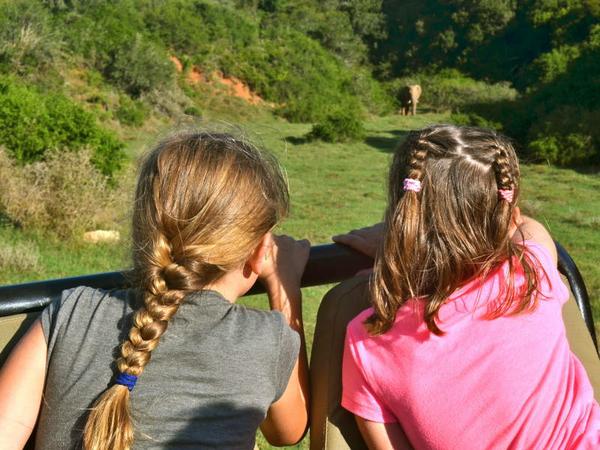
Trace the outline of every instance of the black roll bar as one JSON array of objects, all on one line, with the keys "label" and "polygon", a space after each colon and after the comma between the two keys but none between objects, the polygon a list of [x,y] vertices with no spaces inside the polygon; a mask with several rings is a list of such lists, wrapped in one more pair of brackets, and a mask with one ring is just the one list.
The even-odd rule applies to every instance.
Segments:
[{"label": "black roll bar", "polygon": [[[126,288],[128,284],[126,272],[109,272],[97,274],[3,286],[0,286],[0,317],[23,313],[40,311],[61,295],[62,290],[83,286],[106,289]],[[373,259],[342,245],[334,244],[311,246],[308,263],[302,278],[302,287],[312,286],[338,282],[351,277],[358,271],[372,267]],[[583,279],[574,261],[562,245],[556,242],[559,270],[568,280],[571,290],[597,350],[598,346],[588,292]],[[264,293],[264,289],[260,283],[256,283],[246,295]]]},{"label": "black roll bar", "polygon": [[[96,274],[32,282],[14,285],[0,286],[0,317],[43,310],[47,305],[60,296],[63,290],[81,286],[86,286],[108,290],[125,288],[129,286],[127,272],[106,272]],[[302,287],[306,287],[338,282],[351,277],[358,271],[372,267],[373,263],[372,259],[345,246],[334,244],[312,246],[310,250],[308,262],[301,281]],[[265,293],[263,286],[257,282],[245,295]]]}]

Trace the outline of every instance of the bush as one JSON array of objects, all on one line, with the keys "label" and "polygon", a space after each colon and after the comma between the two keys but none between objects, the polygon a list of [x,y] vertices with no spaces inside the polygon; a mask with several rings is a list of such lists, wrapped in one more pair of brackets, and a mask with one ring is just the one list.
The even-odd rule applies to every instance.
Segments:
[{"label": "bush", "polygon": [[94,116],[60,94],[45,95],[25,86],[18,84],[11,79],[5,77],[0,79],[0,144],[4,145],[13,157],[24,164],[43,159],[48,150],[62,148],[76,150],[86,146],[93,148],[93,159],[96,166],[103,174],[110,176],[119,169],[124,158],[123,145],[96,124]]},{"label": "bush", "polygon": [[92,152],[88,149],[83,149],[77,152],[50,152],[45,160],[24,166],[18,164],[10,158],[5,150],[0,149],[0,211],[13,222],[27,229],[43,230],[61,237],[69,237],[86,230],[99,228],[114,227],[118,221],[117,212],[123,209],[123,202],[124,189],[112,189],[108,178],[97,171],[92,161]]},{"label": "bush", "polygon": [[53,32],[48,11],[38,2],[33,2],[29,0],[16,0],[14,1],[2,1],[0,7],[0,66],[7,71],[12,71],[21,75],[33,73],[44,73],[44,77],[48,75],[48,69],[53,65],[58,54],[61,44],[57,34]]},{"label": "bush", "polygon": [[196,106],[189,106],[184,109],[184,114],[195,117],[202,117],[202,111]]},{"label": "bush", "polygon": [[476,127],[493,129],[497,131],[502,130],[502,123],[486,119],[480,115],[475,113],[456,113],[451,115],[450,121],[457,125],[472,126],[476,126]]},{"label": "bush", "polygon": [[137,127],[143,125],[146,118],[146,109],[142,103],[133,101],[127,96],[122,96],[119,101],[119,106],[115,112],[116,118],[123,124]]},{"label": "bush", "polygon": [[38,272],[40,269],[40,257],[38,247],[32,242],[27,241],[23,242],[8,243],[4,242],[0,247],[0,268],[3,272],[8,271],[22,272],[27,271]]},{"label": "bush", "polygon": [[595,164],[600,163],[600,131],[596,125],[600,120],[600,111],[588,111],[572,106],[564,106],[545,116],[540,117],[531,128],[528,139],[528,149],[532,158],[559,165],[572,165]]},{"label": "bush", "polygon": [[156,45],[143,39],[138,33],[132,42],[126,42],[116,49],[109,64],[104,68],[104,72],[109,80],[124,90],[133,97],[138,97],[144,93],[154,90],[164,90],[173,78],[174,72],[173,64],[169,61],[167,53]]},{"label": "bush", "polygon": [[578,133],[572,133],[565,135],[554,134],[545,136],[541,136],[529,143],[529,148],[534,158],[538,160],[544,160],[550,163],[557,164],[561,166],[569,165],[577,163],[588,162],[590,158],[594,156],[591,136]]},{"label": "bush", "polygon": [[411,77],[400,78],[388,83],[388,90],[396,100],[400,91],[405,85],[418,84],[422,86],[422,95],[419,102],[423,107],[430,108],[437,112],[451,111],[458,112],[472,105],[479,104],[485,104],[515,100],[518,92],[505,82],[493,84],[475,80],[454,69],[447,69],[434,73],[424,72],[418,73]]},{"label": "bush", "polygon": [[365,137],[365,130],[362,122],[358,114],[352,110],[341,110],[327,116],[322,122],[316,123],[306,137],[310,140],[319,139],[328,142],[346,142],[359,140]]},{"label": "bush", "polygon": [[241,67],[241,78],[247,81],[250,87],[266,99],[281,105],[277,112],[289,120],[296,122],[313,122],[322,120],[337,109],[361,109],[360,99],[352,92],[352,79],[350,70],[322,47],[317,41],[289,28],[274,27],[264,30],[263,49],[246,50],[245,64]]}]

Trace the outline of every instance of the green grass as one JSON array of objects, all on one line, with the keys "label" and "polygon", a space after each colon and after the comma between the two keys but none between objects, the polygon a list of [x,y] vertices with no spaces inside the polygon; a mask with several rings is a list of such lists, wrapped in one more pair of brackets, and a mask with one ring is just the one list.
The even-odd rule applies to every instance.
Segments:
[{"label": "green grass", "polygon": [[[328,243],[332,235],[381,221],[385,204],[385,181],[391,154],[397,142],[408,130],[448,120],[446,115],[423,114],[415,117],[393,116],[373,119],[366,123],[367,137],[363,142],[348,144],[329,144],[318,142],[304,142],[303,137],[310,129],[310,124],[291,124],[279,119],[267,119],[242,126],[250,137],[275,153],[287,171],[290,185],[292,205],[290,217],[281,225],[280,231],[301,238],[309,238],[313,244]],[[522,204],[525,211],[544,222],[555,238],[565,246],[580,267],[589,291],[598,332],[600,323],[600,174],[586,174],[540,165],[524,165],[523,170],[523,187]],[[0,226],[0,241],[8,244],[23,241],[32,241],[38,249],[42,266],[39,272],[17,272],[6,270],[0,273],[0,284],[4,284],[121,269],[127,264],[127,245],[105,245],[95,246],[74,242],[66,243],[37,234]],[[308,345],[310,349],[319,301],[330,286],[304,289],[304,315]],[[133,140],[128,150],[131,155],[137,155],[152,139],[141,137]],[[242,299],[243,304],[258,307],[266,307],[268,303],[264,295]],[[260,436],[258,443],[260,448],[269,448]],[[307,438],[300,445],[292,448],[308,448]]]}]

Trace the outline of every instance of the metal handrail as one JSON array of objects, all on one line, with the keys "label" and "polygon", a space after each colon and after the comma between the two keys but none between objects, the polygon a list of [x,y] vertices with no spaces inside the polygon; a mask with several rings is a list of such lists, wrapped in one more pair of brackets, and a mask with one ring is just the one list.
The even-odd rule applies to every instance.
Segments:
[{"label": "metal handrail", "polygon": [[[63,290],[83,285],[96,288],[111,289],[126,288],[128,284],[126,272],[109,272],[97,274],[4,286],[0,286],[0,317],[22,313],[40,311],[61,295]],[[351,277],[359,271],[372,267],[373,263],[372,259],[347,247],[336,244],[325,244],[311,247],[308,261],[301,283],[302,287],[312,286],[338,282]],[[556,242],[558,257],[558,269],[568,280],[571,290],[597,350],[598,346],[588,292],[583,279],[574,261],[562,245]],[[264,293],[264,288],[260,283],[256,283],[246,295]]]},{"label": "metal handrail", "polygon": [[[86,286],[108,290],[127,288],[129,285],[127,272],[120,271],[33,282],[13,285],[0,286],[0,317],[23,313],[33,312],[42,310],[55,299],[59,298],[63,290],[69,289],[79,286]],[[347,247],[335,244],[311,246],[308,262],[301,281],[302,287],[306,287],[338,282],[351,277],[359,271],[372,267],[373,263],[372,259]],[[264,287],[258,281],[245,295],[251,295],[265,293]]]}]

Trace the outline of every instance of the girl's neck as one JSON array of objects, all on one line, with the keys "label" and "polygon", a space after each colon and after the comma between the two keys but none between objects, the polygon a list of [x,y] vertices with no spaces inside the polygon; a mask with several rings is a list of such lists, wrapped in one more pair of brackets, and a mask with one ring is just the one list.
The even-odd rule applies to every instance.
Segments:
[{"label": "girl's neck", "polygon": [[246,271],[242,268],[228,272],[211,284],[205,286],[205,290],[212,290],[217,292],[233,304],[250,289],[256,281],[257,277],[253,272]]}]

